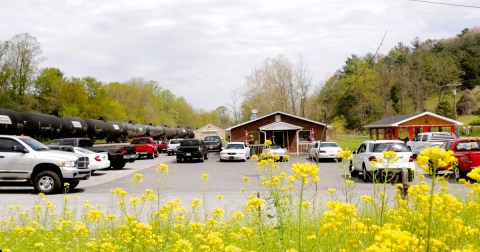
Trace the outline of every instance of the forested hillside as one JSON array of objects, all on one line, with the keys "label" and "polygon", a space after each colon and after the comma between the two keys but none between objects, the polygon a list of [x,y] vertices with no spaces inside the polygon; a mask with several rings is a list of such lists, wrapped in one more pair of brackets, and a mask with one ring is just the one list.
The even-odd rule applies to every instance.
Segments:
[{"label": "forested hillside", "polygon": [[433,40],[420,41],[416,38],[410,46],[401,43],[391,49],[387,55],[378,55],[370,54],[363,56],[353,55],[347,59],[344,66],[338,70],[312,98],[308,116],[329,122],[335,121],[343,121],[348,129],[358,129],[367,124],[387,116],[399,114],[406,114],[428,110],[454,119],[454,101],[453,90],[456,85],[457,93],[455,101],[458,115],[480,114],[476,105],[480,99],[480,93],[473,91],[480,83],[480,29],[471,29],[465,29],[455,37],[437,41]]},{"label": "forested hillside", "polygon": [[458,115],[480,114],[477,104],[480,99],[480,94],[474,90],[480,85],[480,28],[462,30],[457,36],[440,40],[421,40],[412,38],[410,46],[400,43],[389,51],[386,56],[373,52],[364,56],[352,55],[339,70],[318,88],[312,91],[311,69],[300,59],[295,63],[282,55],[267,59],[259,66],[253,66],[250,74],[246,73],[246,83],[232,94],[232,104],[220,104],[216,110],[210,112],[193,108],[186,100],[161,87],[157,80],[132,79],[124,82],[105,83],[93,77],[68,77],[58,68],[48,68],[38,69],[39,64],[45,60],[40,44],[29,33],[22,33],[0,43],[0,108],[22,111],[35,111],[48,114],[120,121],[134,121],[140,123],[153,123],[158,125],[181,126],[197,128],[209,123],[225,128],[250,119],[250,109],[257,109],[260,116],[279,110],[348,129],[356,130],[369,123],[388,116],[429,110],[451,118],[455,115],[453,89],[456,84],[457,93],[455,101]]}]

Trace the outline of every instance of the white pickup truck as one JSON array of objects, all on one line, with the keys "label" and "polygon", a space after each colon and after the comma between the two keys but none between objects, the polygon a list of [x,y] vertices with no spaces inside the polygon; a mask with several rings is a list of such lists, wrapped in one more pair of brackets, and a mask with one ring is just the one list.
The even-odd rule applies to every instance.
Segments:
[{"label": "white pickup truck", "polygon": [[456,139],[457,137],[454,133],[450,132],[426,132],[424,133],[419,133],[412,141],[408,141],[406,144],[413,154],[415,155],[419,154],[422,150],[428,147],[439,146],[443,144],[444,142]]},{"label": "white pickup truck", "polygon": [[62,192],[65,186],[65,183],[69,183],[68,190],[74,189],[78,185],[80,180],[87,180],[90,176],[92,171],[88,168],[89,162],[88,157],[78,155],[73,153],[51,150],[46,146],[31,137],[22,136],[0,135],[0,185],[32,185],[37,192],[46,194]]}]

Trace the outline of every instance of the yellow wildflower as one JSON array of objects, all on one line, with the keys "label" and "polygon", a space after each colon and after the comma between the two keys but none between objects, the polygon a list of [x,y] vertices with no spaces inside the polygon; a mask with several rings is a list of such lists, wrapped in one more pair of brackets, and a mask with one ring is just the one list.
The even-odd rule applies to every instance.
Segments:
[{"label": "yellow wildflower", "polygon": [[201,178],[204,180],[208,180],[209,176],[208,174],[204,173],[201,175]]},{"label": "yellow wildflower", "polygon": [[143,175],[138,173],[135,173],[133,177],[133,181],[136,182],[143,182]]},{"label": "yellow wildflower", "polygon": [[157,174],[158,173],[162,173],[163,174],[168,175],[169,168],[168,165],[164,164],[165,163],[160,163],[156,169]]},{"label": "yellow wildflower", "polygon": [[467,174],[467,176],[477,181],[478,182],[480,182],[480,167],[476,167],[473,169]]}]

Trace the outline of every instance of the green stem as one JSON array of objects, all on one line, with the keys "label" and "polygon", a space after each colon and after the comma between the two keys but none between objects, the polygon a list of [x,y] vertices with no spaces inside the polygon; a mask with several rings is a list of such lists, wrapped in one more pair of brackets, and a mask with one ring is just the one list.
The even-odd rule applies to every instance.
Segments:
[{"label": "green stem", "polygon": [[298,223],[298,251],[301,252],[302,250],[301,234],[302,230],[302,212],[303,194],[305,181],[303,179],[300,191],[300,202],[299,206]]},{"label": "green stem", "polygon": [[427,250],[425,251],[430,252],[431,250],[430,244],[431,238],[431,227],[433,216],[433,204],[434,190],[436,179],[436,172],[434,171],[432,175],[432,184],[430,192],[429,212],[428,218],[427,229]]}]

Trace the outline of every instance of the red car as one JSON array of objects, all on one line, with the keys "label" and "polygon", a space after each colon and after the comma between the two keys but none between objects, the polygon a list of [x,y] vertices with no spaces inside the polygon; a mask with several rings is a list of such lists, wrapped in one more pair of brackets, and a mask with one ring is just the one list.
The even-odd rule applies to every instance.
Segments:
[{"label": "red car", "polygon": [[454,155],[457,159],[457,163],[453,167],[453,171],[455,179],[465,178],[467,173],[471,171],[474,168],[480,166],[480,138],[460,138],[455,140],[449,141],[442,144],[441,147],[447,150],[452,150],[454,153]]},{"label": "red car", "polygon": [[136,137],[138,138],[134,138],[131,140],[131,144],[135,145],[135,149],[139,156],[139,158],[143,156],[145,156],[152,159],[158,156],[158,149],[157,145],[154,140],[150,137]]},{"label": "red car", "polygon": [[157,148],[159,153],[166,153],[167,151],[168,146],[168,142],[159,141],[161,142],[157,142]]}]

